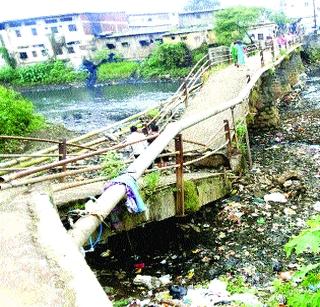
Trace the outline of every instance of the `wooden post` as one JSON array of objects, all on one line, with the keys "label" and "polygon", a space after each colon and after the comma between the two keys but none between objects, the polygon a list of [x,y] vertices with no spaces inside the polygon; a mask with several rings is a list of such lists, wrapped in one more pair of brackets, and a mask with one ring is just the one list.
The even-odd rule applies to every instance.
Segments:
[{"label": "wooden post", "polygon": [[248,129],[246,125],[246,131],[245,135],[246,141],[247,150],[248,158],[249,167],[251,170],[253,162],[252,161],[252,157],[251,153],[250,142],[249,138]]},{"label": "wooden post", "polygon": [[185,80],[184,85],[184,89],[185,99],[184,103],[185,101],[185,106],[187,109],[188,105],[188,93],[187,80]]},{"label": "wooden post", "polygon": [[175,137],[175,151],[177,152],[176,157],[176,164],[179,165],[176,169],[176,190],[177,188],[176,197],[176,215],[179,216],[184,216],[184,193],[183,172],[183,143],[182,136],[183,135],[179,134]]},{"label": "wooden post", "polygon": [[232,124],[235,137],[236,145],[237,149],[239,148],[238,137],[236,129],[235,117],[234,112],[235,107],[231,107],[230,110],[231,108]]},{"label": "wooden post", "polygon": [[226,141],[228,141],[227,148],[227,154],[228,158],[231,158],[232,152],[231,136],[229,122],[228,120],[224,120],[224,125],[225,131]]},{"label": "wooden post", "polygon": [[[67,155],[67,150],[66,139],[64,139],[66,138],[62,139],[60,143],[58,144],[59,156],[59,161],[64,160],[66,159]],[[66,172],[66,164],[64,164],[61,169],[61,172]],[[64,181],[64,178],[62,178],[61,181]]]}]

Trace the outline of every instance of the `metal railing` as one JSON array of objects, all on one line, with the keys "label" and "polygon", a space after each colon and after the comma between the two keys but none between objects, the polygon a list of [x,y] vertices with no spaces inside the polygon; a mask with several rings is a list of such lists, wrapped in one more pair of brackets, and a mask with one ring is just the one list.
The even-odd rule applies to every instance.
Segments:
[{"label": "metal railing", "polygon": [[[229,49],[225,47],[219,49],[219,54],[214,55],[212,50],[199,61],[193,68],[173,96],[165,102],[161,104],[161,112],[150,120],[146,121],[146,116],[152,108],[134,115],[126,119],[104,128],[92,132],[80,137],[67,141],[15,137],[13,138],[34,141],[41,141],[58,144],[58,153],[51,153],[57,151],[56,146],[31,154],[27,154],[24,156],[14,155],[16,159],[0,163],[0,171],[4,174],[0,178],[2,189],[18,186],[28,183],[34,183],[49,180],[63,178],[78,174],[92,172],[101,169],[101,166],[93,165],[89,160],[89,165],[82,165],[80,169],[74,170],[67,170],[66,166],[77,167],[74,163],[81,160],[85,160],[95,156],[103,155],[107,152],[113,150],[121,150],[131,144],[123,142],[125,137],[129,131],[129,126],[133,124],[149,124],[154,122],[160,126],[160,132],[164,131],[167,125],[173,121],[180,107],[187,107],[189,98],[195,91],[201,87],[203,75],[213,67],[226,63],[230,63],[231,59]],[[221,124],[221,128],[212,136],[206,144],[201,144],[203,148],[203,153],[204,158],[213,154],[218,150],[225,148],[231,144],[231,139],[235,134],[234,106],[231,110],[232,114],[232,125],[229,125],[230,136],[223,145],[215,149],[210,146],[215,140],[216,135],[220,133],[221,130],[225,129],[225,124]],[[272,43],[263,47],[255,45],[248,47],[248,57],[259,52],[261,66],[265,66],[265,53],[270,50],[273,60],[280,54],[275,45],[274,40]],[[59,157],[59,161],[50,163],[29,169],[26,167],[12,167],[23,164],[29,166],[30,158],[36,158],[32,166],[45,162],[55,157]],[[57,167],[61,174],[39,175],[38,173],[49,170]],[[20,181],[16,180],[31,175],[35,175],[38,177]],[[172,169],[177,167],[177,162],[163,169]],[[188,153],[196,155],[195,161],[199,161],[199,152]],[[192,164],[192,160],[184,163],[184,165],[188,165]],[[11,136],[0,136],[3,140]],[[1,157],[10,157],[10,155],[4,155]],[[76,143],[86,140],[81,144]],[[174,152],[170,156],[175,157]],[[10,168],[14,169],[10,174]],[[72,149],[67,150],[69,145]],[[109,136],[107,132],[113,133]],[[291,42],[288,47],[292,46]]]}]

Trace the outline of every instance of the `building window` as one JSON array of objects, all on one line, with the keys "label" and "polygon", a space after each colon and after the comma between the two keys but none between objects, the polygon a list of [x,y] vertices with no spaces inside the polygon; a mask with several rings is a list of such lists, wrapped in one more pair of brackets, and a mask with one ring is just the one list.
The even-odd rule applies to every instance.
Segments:
[{"label": "building window", "polygon": [[63,17],[59,19],[61,20],[60,21],[64,22],[71,21],[72,21],[72,17]]},{"label": "building window", "polygon": [[72,32],[77,31],[76,25],[74,24],[69,24],[68,27],[69,31]]},{"label": "building window", "polygon": [[176,37],[175,36],[171,36],[171,40],[175,40]]},{"label": "building window", "polygon": [[21,37],[21,33],[20,30],[15,30],[16,35],[17,37]]},{"label": "building window", "polygon": [[307,3],[306,1],[304,5],[306,6],[304,7],[306,7],[310,6],[309,5],[308,1]]},{"label": "building window", "polygon": [[156,41],[154,42],[161,44],[163,43],[163,39],[159,38],[158,38],[154,40]]},{"label": "building window", "polygon": [[36,51],[32,51],[32,55],[33,57],[37,57],[37,52]]},{"label": "building window", "polygon": [[115,44],[109,43],[107,43],[106,46],[108,49],[115,49],[116,48]]},{"label": "building window", "polygon": [[184,41],[187,40],[187,36],[183,36],[180,38]]},{"label": "building window", "polygon": [[20,52],[19,55],[20,59],[24,60],[28,58],[28,56],[26,52]]},{"label": "building window", "polygon": [[142,47],[145,47],[150,45],[150,42],[146,40],[140,40],[139,42]]},{"label": "building window", "polygon": [[56,27],[51,27],[51,33],[53,34],[58,33],[58,28]]},{"label": "building window", "polygon": [[122,47],[129,47],[129,43],[127,42],[123,42],[121,43]]},{"label": "building window", "polygon": [[56,23],[57,21],[57,19],[47,19],[46,18],[45,23],[49,24],[52,23]]},{"label": "building window", "polygon": [[196,14],[196,18],[199,19],[201,18],[201,15],[200,14]]},{"label": "building window", "polygon": [[37,29],[35,28],[31,28],[32,35],[36,36],[37,34]]},{"label": "building window", "polygon": [[264,35],[262,33],[258,33],[258,40],[263,40],[264,39]]},{"label": "building window", "polygon": [[152,18],[148,18],[148,22],[151,22],[152,20]]},{"label": "building window", "polygon": [[75,51],[73,47],[67,47],[67,50],[69,54],[71,54],[75,53]]},{"label": "building window", "polygon": [[48,55],[47,50],[43,49],[41,51],[42,56],[47,56]]},{"label": "building window", "polygon": [[25,21],[25,23],[23,23],[27,26],[34,25],[36,25],[36,22],[35,21],[29,20],[30,21]]}]

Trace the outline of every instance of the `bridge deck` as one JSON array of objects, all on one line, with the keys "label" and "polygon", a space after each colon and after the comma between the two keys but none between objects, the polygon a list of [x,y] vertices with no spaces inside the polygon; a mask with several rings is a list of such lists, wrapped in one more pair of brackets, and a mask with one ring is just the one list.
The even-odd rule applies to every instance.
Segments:
[{"label": "bridge deck", "polygon": [[[1,306],[80,306],[73,303],[76,294],[64,286],[69,283],[68,274],[64,275],[59,266],[52,261],[46,250],[39,246],[35,237],[37,233],[36,229],[39,222],[33,215],[30,205],[30,200],[27,187],[5,191],[0,191],[0,228],[1,232],[0,273],[0,282],[2,286],[0,290],[0,296]],[[237,96],[246,83],[247,71],[238,69],[232,65],[211,75],[196,97],[190,100],[190,104],[186,111],[185,117],[204,111],[210,108],[214,108],[228,100]],[[228,114],[222,114],[217,118],[208,120],[189,129],[184,134],[185,138],[205,143],[210,135],[221,128],[222,120],[232,116]],[[251,75],[261,68],[259,56],[258,55],[249,59],[247,66]],[[81,193],[85,188],[81,186],[72,192],[79,198]],[[224,134],[222,133],[219,138],[220,140]]]}]

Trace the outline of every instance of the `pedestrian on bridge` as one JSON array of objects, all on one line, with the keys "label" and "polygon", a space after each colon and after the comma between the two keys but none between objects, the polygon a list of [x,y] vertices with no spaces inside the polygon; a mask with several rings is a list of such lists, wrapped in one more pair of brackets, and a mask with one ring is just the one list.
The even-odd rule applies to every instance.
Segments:
[{"label": "pedestrian on bridge", "polygon": [[246,49],[245,45],[239,40],[237,40],[235,44],[236,51],[237,55],[237,67],[245,65],[245,61]]},{"label": "pedestrian on bridge", "polygon": [[141,132],[139,132],[137,127],[135,126],[131,126],[130,128],[131,134],[127,137],[126,142],[128,143],[132,143],[134,144],[130,144],[134,157],[136,158],[147,148],[148,144],[146,140],[145,139],[145,135]]}]

